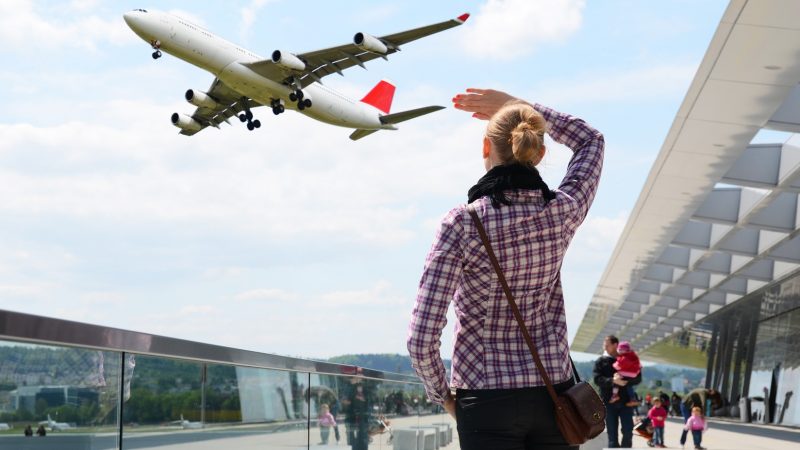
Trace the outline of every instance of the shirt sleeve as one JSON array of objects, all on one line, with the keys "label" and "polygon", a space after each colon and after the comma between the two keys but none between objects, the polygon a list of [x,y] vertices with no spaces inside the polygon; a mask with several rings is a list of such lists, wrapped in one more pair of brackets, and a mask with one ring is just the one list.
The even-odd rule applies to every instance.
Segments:
[{"label": "shirt sleeve", "polygon": [[442,330],[447,323],[446,314],[462,273],[464,254],[462,244],[462,239],[464,232],[462,217],[463,208],[455,208],[443,219],[431,249],[427,256],[416,299],[408,334],[407,345],[413,366],[417,374],[423,382],[428,398],[433,402],[442,404],[449,391],[445,369],[440,352],[440,339]]},{"label": "shirt sleeve", "polygon": [[565,145],[573,151],[573,156],[569,162],[566,174],[558,189],[576,201],[578,208],[578,223],[582,222],[586,216],[596,193],[602,168],[604,149],[604,137],[600,132],[587,124],[582,119],[558,112],[539,104],[534,104],[533,107],[544,116],[548,126],[548,134],[557,142]]}]

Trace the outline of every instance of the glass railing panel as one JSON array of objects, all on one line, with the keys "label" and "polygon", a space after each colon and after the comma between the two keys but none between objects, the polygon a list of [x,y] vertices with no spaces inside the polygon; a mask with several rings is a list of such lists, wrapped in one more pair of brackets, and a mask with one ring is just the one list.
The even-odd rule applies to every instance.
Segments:
[{"label": "glass railing panel", "polygon": [[118,432],[117,412],[119,393],[120,354],[104,351],[0,341],[0,449],[66,449],[95,450],[116,448]]},{"label": "glass railing panel", "polygon": [[307,408],[304,393],[309,383],[307,373],[201,363],[149,356],[137,356],[131,384],[131,394],[123,407],[124,425],[123,433],[124,448],[210,448],[260,449],[269,448],[308,448],[308,429]]},{"label": "glass railing panel", "polygon": [[241,449],[292,448],[308,448],[309,439],[307,402],[305,398],[309,384],[309,373],[236,367],[237,384],[241,407],[242,425],[240,432],[242,435],[234,448]]}]

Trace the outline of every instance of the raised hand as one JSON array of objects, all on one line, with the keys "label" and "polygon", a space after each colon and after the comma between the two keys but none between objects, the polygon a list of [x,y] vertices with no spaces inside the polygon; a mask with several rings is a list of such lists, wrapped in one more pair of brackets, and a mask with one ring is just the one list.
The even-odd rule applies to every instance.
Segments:
[{"label": "raised hand", "polygon": [[506,102],[518,99],[504,92],[490,89],[467,88],[466,93],[458,94],[452,99],[454,108],[473,113],[473,117],[483,120],[487,120],[503,106]]}]

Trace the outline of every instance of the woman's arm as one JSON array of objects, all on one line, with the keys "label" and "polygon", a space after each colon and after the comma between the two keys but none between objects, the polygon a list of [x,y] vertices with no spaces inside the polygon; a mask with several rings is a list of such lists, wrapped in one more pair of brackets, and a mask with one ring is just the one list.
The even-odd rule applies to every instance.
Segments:
[{"label": "woman's arm", "polygon": [[455,208],[443,220],[432,247],[427,257],[419,287],[408,335],[407,344],[413,367],[423,382],[429,399],[438,404],[452,403],[445,370],[439,349],[441,344],[440,339],[442,330],[446,324],[446,313],[457,287],[457,283],[461,276],[464,254],[462,246],[462,238],[464,231],[462,220],[463,208]]}]

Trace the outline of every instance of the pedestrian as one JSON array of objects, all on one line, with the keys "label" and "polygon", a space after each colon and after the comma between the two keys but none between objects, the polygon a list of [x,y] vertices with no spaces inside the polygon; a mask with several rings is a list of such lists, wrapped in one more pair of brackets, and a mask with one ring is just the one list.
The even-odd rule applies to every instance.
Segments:
[{"label": "pedestrian", "polygon": [[[708,425],[703,415],[701,407],[697,406],[692,408],[691,414],[684,427],[684,431],[691,431],[695,450],[707,450],[701,446],[703,433],[707,431]],[[681,442],[682,449],[685,446],[684,442]]]},{"label": "pedestrian", "polygon": [[38,435],[36,436],[42,437],[46,436],[47,433],[45,428],[44,425],[40,425],[37,429],[36,434]]},{"label": "pedestrian", "polygon": [[651,421],[653,428],[653,438],[652,442],[656,448],[665,448],[664,441],[664,430],[667,412],[662,405],[661,399],[657,397],[658,398],[653,399],[653,407],[648,412],[647,416]]},{"label": "pedestrian", "polygon": [[[695,408],[699,408],[702,416],[702,412],[706,407],[706,400],[711,398],[713,406],[718,407],[722,404],[721,397],[718,392],[714,389],[699,388],[691,391],[686,395],[680,405],[681,413],[686,424],[691,417]],[[685,428],[682,432],[680,440],[681,446],[684,446],[688,436],[689,429]]]},{"label": "pedestrian", "polygon": [[676,416],[680,416],[681,414],[680,407],[682,398],[675,392],[674,391],[671,397],[671,415]]},{"label": "pedestrian", "polygon": [[[431,401],[441,405],[456,419],[461,449],[578,449],[568,444],[557,428],[553,403],[512,310],[477,228],[482,224],[525,323],[556,393],[573,386],[573,367],[570,360],[560,269],[568,245],[587,213],[595,195],[601,171],[604,146],[603,135],[580,119],[494,90],[470,89],[452,99],[457,109],[473,113],[474,118],[489,120],[481,147],[486,174],[468,191],[469,206],[461,204],[443,218],[425,264],[409,329],[408,347],[413,365]],[[572,156],[562,183],[552,191],[535,168],[545,155],[545,133],[571,150]],[[439,352],[441,335],[451,301],[454,305],[456,325],[450,383],[445,378],[446,371]]]},{"label": "pedestrian", "polygon": [[320,427],[321,444],[327,446],[331,429],[336,426],[336,422],[334,417],[330,411],[329,405],[323,402],[320,406],[318,421],[319,429]]},{"label": "pedestrian", "polygon": [[26,426],[24,430],[24,436],[27,437],[32,437],[33,435],[33,431],[31,426],[30,424]]},{"label": "pedestrian", "polygon": [[624,380],[622,376],[617,373],[613,365],[618,355],[619,340],[615,335],[608,335],[604,341],[604,353],[595,363],[593,371],[595,385],[599,386],[601,397],[606,407],[606,429],[609,448],[630,448],[632,445],[634,408],[626,404],[630,401],[627,389],[622,389],[620,401],[612,403],[610,401],[614,387],[625,388],[628,384],[635,385],[641,383],[641,373],[629,381]]}]

